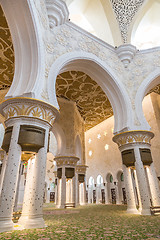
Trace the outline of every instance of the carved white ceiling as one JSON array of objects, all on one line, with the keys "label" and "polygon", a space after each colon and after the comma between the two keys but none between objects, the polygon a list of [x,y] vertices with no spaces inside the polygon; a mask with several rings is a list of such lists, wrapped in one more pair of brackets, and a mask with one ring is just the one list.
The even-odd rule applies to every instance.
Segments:
[{"label": "carved white ceiling", "polygon": [[131,23],[135,15],[141,6],[143,4],[144,0],[110,0],[118,22],[122,37],[124,43],[128,42],[127,41],[128,30]]}]

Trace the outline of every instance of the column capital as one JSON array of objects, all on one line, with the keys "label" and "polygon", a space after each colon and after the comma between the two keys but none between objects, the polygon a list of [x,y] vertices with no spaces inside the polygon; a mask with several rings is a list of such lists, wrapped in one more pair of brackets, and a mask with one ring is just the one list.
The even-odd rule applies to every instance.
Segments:
[{"label": "column capital", "polygon": [[76,168],[76,172],[79,174],[84,174],[85,176],[86,172],[86,169],[87,171],[88,166],[84,165],[77,165]]},{"label": "column capital", "polygon": [[58,156],[53,159],[56,161],[57,165],[57,167],[66,166],[71,166],[75,167],[76,166],[78,161],[79,161],[79,158],[74,156]]},{"label": "column capital", "polygon": [[136,143],[145,144],[149,144],[150,146],[150,142],[153,137],[154,137],[154,133],[150,131],[140,130],[132,130],[134,131],[129,131],[120,133],[114,136],[113,139],[114,142],[117,143],[118,147],[120,148],[122,146],[130,144],[138,144]]},{"label": "column capital", "polygon": [[59,113],[58,109],[55,108],[55,107],[48,103],[37,99],[31,98],[21,97],[17,97],[15,98],[11,98],[4,101],[0,106],[0,113],[5,117],[5,121],[9,120],[10,119],[14,119],[22,117],[32,118],[42,120],[48,123],[52,126],[56,117],[58,117]]}]

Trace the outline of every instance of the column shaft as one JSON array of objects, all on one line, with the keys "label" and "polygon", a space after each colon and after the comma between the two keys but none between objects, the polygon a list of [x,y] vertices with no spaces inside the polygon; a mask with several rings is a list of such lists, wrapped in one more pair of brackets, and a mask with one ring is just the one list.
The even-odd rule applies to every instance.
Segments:
[{"label": "column shaft", "polygon": [[116,185],[117,184],[115,187],[116,193],[116,204],[121,204],[120,195],[120,191],[119,186],[117,181]]},{"label": "column shaft", "polygon": [[105,204],[109,204],[109,200],[108,191],[108,185],[109,184],[105,183]]},{"label": "column shaft", "polygon": [[76,179],[76,187],[77,185],[76,192],[76,206],[80,204],[80,198],[79,194],[80,194],[79,188],[79,184],[78,177]]},{"label": "column shaft", "polygon": [[62,166],[62,171],[61,186],[61,195],[60,204],[60,208],[65,208],[66,200],[66,181],[65,170],[65,166]]},{"label": "column shaft", "polygon": [[4,159],[3,160],[1,172],[0,179],[0,196],[1,194],[2,186],[4,178],[6,166],[7,164],[8,155],[5,153],[4,155]]},{"label": "column shaft", "polygon": [[76,179],[75,175],[72,179],[72,203],[74,203],[76,207]]},{"label": "column shaft", "polygon": [[147,172],[148,178],[150,189],[151,195],[153,206],[160,206],[160,191],[157,177],[156,173],[153,162],[148,168],[147,166]]},{"label": "column shaft", "polygon": [[142,206],[140,194],[138,182],[136,171],[135,169],[134,171],[135,181],[137,189],[138,198],[139,202],[139,209],[138,209],[140,213],[142,210]]},{"label": "column shaft", "polygon": [[86,203],[86,185],[84,181],[83,183],[83,205],[87,204]]},{"label": "column shaft", "polygon": [[151,214],[150,209],[150,195],[148,189],[147,181],[143,164],[141,160],[141,158],[139,148],[137,145],[134,149],[135,153],[135,157],[136,161],[135,164],[137,176],[139,188],[141,198],[142,208],[141,214],[144,215],[149,215]]},{"label": "column shaft", "polygon": [[57,182],[56,193],[56,206],[58,209],[60,202],[60,195],[59,197],[60,191],[60,180],[61,179],[57,178]]},{"label": "column shaft", "polygon": [[100,189],[97,183],[96,188],[96,204],[99,204],[99,191]]},{"label": "column shaft", "polygon": [[21,149],[21,147],[17,144],[19,135],[20,125],[19,123],[15,123],[13,127],[8,156],[5,173],[3,181],[1,194],[0,201],[0,232],[11,230],[13,229],[12,215],[15,198],[17,184],[19,167],[20,163]]},{"label": "column shaft", "polygon": [[127,197],[127,212],[133,214],[138,214],[138,210],[136,209],[135,198],[133,186],[131,174],[131,169],[127,167],[123,164],[123,170],[125,182],[126,193]]},{"label": "column shaft", "polygon": [[19,171],[17,184],[16,193],[15,201],[13,210],[14,212],[18,211],[18,202],[19,194],[20,186],[21,176],[22,166],[22,162],[21,162],[19,167]]},{"label": "column shaft", "polygon": [[[39,150],[35,160],[31,160],[34,162],[32,177],[30,174],[30,181],[27,182],[26,185],[29,184],[30,186],[26,187],[25,191],[24,205],[23,204],[22,216],[18,222],[26,228],[40,228],[45,227],[45,222],[44,224],[42,209],[43,211],[43,201],[45,186],[45,181],[46,165],[47,153],[48,137],[49,131],[50,130],[46,129],[45,136],[45,142],[44,147]],[[28,202],[25,201],[26,200],[28,200]]]}]

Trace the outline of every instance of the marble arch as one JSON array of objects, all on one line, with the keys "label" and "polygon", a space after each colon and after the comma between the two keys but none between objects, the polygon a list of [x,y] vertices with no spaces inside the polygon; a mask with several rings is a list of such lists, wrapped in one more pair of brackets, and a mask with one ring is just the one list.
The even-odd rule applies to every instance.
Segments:
[{"label": "marble arch", "polygon": [[118,181],[122,180],[121,179],[121,175],[123,172],[121,169],[117,171],[117,175],[116,176]]},{"label": "marble arch", "polygon": [[79,159],[79,164],[81,164],[83,156],[82,148],[82,144],[81,139],[79,135],[78,134],[75,140],[75,151],[76,155],[80,160]]},{"label": "marble arch", "polygon": [[142,107],[142,102],[146,94],[152,89],[160,83],[160,70],[158,69],[157,69],[151,73],[150,74],[141,84],[138,89],[137,92],[135,99],[136,113],[139,120],[141,124],[141,126],[140,126],[142,130],[149,130],[151,129],[149,125],[144,116],[143,110]]},{"label": "marble arch", "polygon": [[24,1],[19,0],[11,2],[7,0],[5,1],[1,1],[1,5],[5,14],[8,23],[12,38],[14,48],[15,60],[15,68],[13,81],[11,86],[7,94],[6,93],[6,98],[9,98],[17,96],[30,97],[39,99],[41,90],[43,86],[43,84],[45,69],[44,46],[42,40],[42,30],[40,27],[38,18],[36,10],[33,1],[24,0]]},{"label": "marble arch", "polygon": [[53,128],[52,126],[52,131],[55,136],[55,137],[57,141],[57,150],[56,155],[61,155],[59,154],[63,155],[65,154],[66,146],[66,138],[64,132],[58,123],[56,123],[55,123]]},{"label": "marble arch", "polygon": [[55,93],[56,93],[55,87],[56,79],[57,75],[63,72],[72,70],[79,71],[83,71],[96,81],[101,87],[106,94],[110,101],[113,109],[115,120],[115,125],[114,132],[116,133],[124,130],[128,130],[132,125],[132,120],[133,122],[131,111],[130,113],[131,105],[130,100],[128,95],[123,85],[110,67],[103,63],[99,58],[92,54],[84,52],[74,52],[70,53],[67,53],[61,56],[53,63],[49,72],[48,79],[48,91],[49,99],[50,103],[59,108]]}]

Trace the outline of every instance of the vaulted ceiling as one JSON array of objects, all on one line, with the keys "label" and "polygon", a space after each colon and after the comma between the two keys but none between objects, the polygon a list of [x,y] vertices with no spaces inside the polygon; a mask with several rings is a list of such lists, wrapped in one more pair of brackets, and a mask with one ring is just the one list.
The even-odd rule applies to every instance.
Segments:
[{"label": "vaulted ceiling", "polygon": [[87,75],[85,73],[81,72],[69,71],[71,72],[65,72],[61,74],[57,77],[56,86],[56,93],[58,97],[61,97],[76,102],[77,107],[81,115],[85,121],[85,129],[87,130],[105,120],[113,115],[113,111],[110,103],[106,95],[98,84],[92,79]]}]

